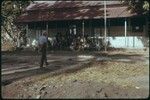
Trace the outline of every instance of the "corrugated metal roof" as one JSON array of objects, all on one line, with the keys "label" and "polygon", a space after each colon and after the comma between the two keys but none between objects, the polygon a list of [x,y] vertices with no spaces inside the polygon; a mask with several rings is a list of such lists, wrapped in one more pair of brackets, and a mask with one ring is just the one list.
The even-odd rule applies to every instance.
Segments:
[{"label": "corrugated metal roof", "polygon": [[[28,7],[27,8],[29,12],[26,12],[19,17],[18,16],[17,22],[24,22],[41,21],[45,21],[62,20],[67,20],[84,19],[97,19],[104,18],[104,7],[99,5],[100,6],[97,6],[98,4],[94,2],[99,2],[97,1],[93,1],[93,4],[90,4],[93,6],[89,6],[89,2],[86,7],[85,5],[83,6],[77,5],[78,7],[72,8],[68,8],[69,6],[71,7],[71,5],[65,6],[65,8],[60,8],[64,6],[66,2],[63,2],[62,4],[55,6],[59,9],[53,9],[45,10],[41,10],[43,9],[42,6],[45,6],[45,9],[46,9],[46,5],[44,4],[47,4],[47,8],[50,3],[40,3],[41,6],[38,5],[40,4],[34,4],[36,5],[32,6],[31,5]],[[135,13],[133,14],[132,14],[127,10],[127,6],[119,5],[116,5],[112,6],[107,6],[107,18],[125,17],[128,17],[136,15]],[[115,2],[111,2],[110,5],[114,4],[118,4]],[[86,4],[87,2],[87,1],[83,3]],[[33,11],[30,10],[32,9]],[[95,7],[94,5],[95,3]],[[51,6],[52,8],[52,5]]]},{"label": "corrugated metal roof", "polygon": [[[104,1],[38,1],[36,2],[31,4],[26,8],[27,12],[29,10],[38,10],[42,9],[57,8],[65,8],[72,7],[70,8],[77,7],[91,6],[95,6],[104,5]],[[106,1],[107,5],[118,4],[122,3],[119,1]]]}]

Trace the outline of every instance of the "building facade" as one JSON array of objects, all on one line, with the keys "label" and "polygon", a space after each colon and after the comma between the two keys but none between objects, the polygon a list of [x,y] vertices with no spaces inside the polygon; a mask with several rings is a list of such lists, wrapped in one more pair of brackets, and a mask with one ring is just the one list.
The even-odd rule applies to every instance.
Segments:
[{"label": "building facade", "polygon": [[[47,31],[48,35],[51,45],[55,45],[54,41],[55,41],[58,34],[58,33],[65,39],[62,39],[65,45],[68,46],[72,44],[67,44],[67,42],[71,42],[74,40],[71,38],[75,38],[79,36],[81,37],[85,37],[96,46],[100,47],[101,49],[101,43],[103,39],[104,41],[104,3],[101,1],[58,1],[52,2],[48,2],[34,3],[29,5],[24,11],[22,15],[18,17],[16,21],[18,25],[24,25],[26,28],[26,32],[28,39],[28,45],[31,46],[36,44],[40,35],[41,35],[43,31]],[[110,47],[119,48],[143,48],[149,46],[148,25],[149,25],[148,20],[148,16],[140,15],[136,13],[132,13],[128,10],[128,6],[117,1],[107,1],[106,4],[106,22],[107,30],[106,28],[107,38],[106,36],[107,44],[109,41],[109,45]],[[72,41],[69,40],[72,39]]]}]

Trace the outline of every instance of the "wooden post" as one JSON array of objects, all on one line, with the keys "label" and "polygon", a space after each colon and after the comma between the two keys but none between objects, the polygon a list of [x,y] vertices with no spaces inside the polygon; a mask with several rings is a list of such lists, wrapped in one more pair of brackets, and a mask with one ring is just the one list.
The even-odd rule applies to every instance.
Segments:
[{"label": "wooden post", "polygon": [[37,39],[36,27],[35,24],[36,26],[35,22],[33,23],[34,27],[35,38]]},{"label": "wooden post", "polygon": [[92,38],[92,44],[94,42],[93,37],[93,26],[92,28],[93,24],[91,19],[90,23],[90,27],[91,31],[90,30],[91,33],[91,38],[92,36],[91,40]]},{"label": "wooden post", "polygon": [[[129,31],[128,35],[129,37],[132,31],[131,30],[131,18],[129,18],[128,23],[129,27]],[[129,45],[129,38],[127,36],[127,48]]]},{"label": "wooden post", "polygon": [[110,18],[108,21],[108,40],[110,43],[110,38],[111,34],[110,29],[111,25],[110,27]]},{"label": "wooden post", "polygon": [[26,26],[26,37],[28,37],[28,23]]},{"label": "wooden post", "polygon": [[29,29],[29,25],[27,23],[26,28],[26,34],[28,41],[27,45],[28,43],[30,47],[30,42]]},{"label": "wooden post", "polygon": [[35,27],[36,31],[35,29],[36,32],[37,40],[39,39],[39,32],[37,27],[36,26],[36,22],[35,25],[36,29]]},{"label": "wooden post", "polygon": [[84,19],[82,22],[82,32],[84,38]]},{"label": "wooden post", "polygon": [[19,37],[19,33],[18,31],[17,38],[17,47],[20,47],[20,41]]},{"label": "wooden post", "polygon": [[107,51],[107,47],[106,38],[107,33],[106,32],[106,27],[107,29],[106,24],[107,24],[106,21],[106,1],[104,1],[104,35],[105,47],[105,51]]},{"label": "wooden post", "polygon": [[125,48],[127,45],[126,39],[127,33],[127,24],[126,17],[124,23],[125,28],[124,32],[125,36]]},{"label": "wooden post", "polygon": [[84,19],[82,22],[82,28],[83,40],[83,45],[85,41],[84,40],[84,34],[85,36],[84,29]]},{"label": "wooden post", "polygon": [[89,32],[90,30],[89,34],[91,38],[91,20],[89,20]]},{"label": "wooden post", "polygon": [[56,35],[57,33],[57,20],[56,23],[56,27],[55,25],[56,29]]},{"label": "wooden post", "polygon": [[48,23],[47,21],[46,28],[47,34],[48,32]]},{"label": "wooden post", "polygon": [[[83,40],[83,46],[85,42],[84,35],[85,35],[84,31],[85,33],[84,28],[84,19],[82,22],[82,28]],[[84,51],[84,48],[83,49]]]},{"label": "wooden post", "polygon": [[135,47],[135,37],[133,33],[133,47]]},{"label": "wooden post", "polygon": [[40,31],[41,35],[43,35],[42,30],[42,21],[40,25],[40,29],[41,33]]}]

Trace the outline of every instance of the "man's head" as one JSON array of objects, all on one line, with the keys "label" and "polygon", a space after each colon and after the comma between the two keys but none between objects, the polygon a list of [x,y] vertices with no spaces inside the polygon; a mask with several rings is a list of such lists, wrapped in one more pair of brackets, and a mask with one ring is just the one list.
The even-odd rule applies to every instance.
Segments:
[{"label": "man's head", "polygon": [[45,32],[47,31],[43,32],[43,36],[47,36],[47,32]]}]

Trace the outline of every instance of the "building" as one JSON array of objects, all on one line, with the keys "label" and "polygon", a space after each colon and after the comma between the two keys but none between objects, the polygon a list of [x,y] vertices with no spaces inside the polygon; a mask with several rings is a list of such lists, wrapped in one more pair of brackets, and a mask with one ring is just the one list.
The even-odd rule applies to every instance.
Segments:
[{"label": "building", "polygon": [[[24,11],[22,15],[17,18],[16,23],[19,25],[23,25],[27,28],[26,29],[27,36],[29,40],[28,41],[29,46],[33,45],[37,41],[39,36],[43,31],[47,31],[48,33],[49,38],[52,44],[54,45],[53,41],[58,33],[63,34],[62,35],[67,42],[71,42],[67,39],[72,36],[71,35],[71,34],[75,34],[76,36],[80,36],[87,37],[96,45],[100,46],[100,41],[104,39],[104,2],[102,1],[47,1],[43,2],[37,2],[29,5]],[[109,41],[111,47],[120,48],[142,48],[148,46],[149,46],[148,29],[148,16],[140,15],[136,13],[132,13],[127,9],[127,5],[123,4],[119,1],[107,1],[106,4],[107,28],[107,41]]]}]

